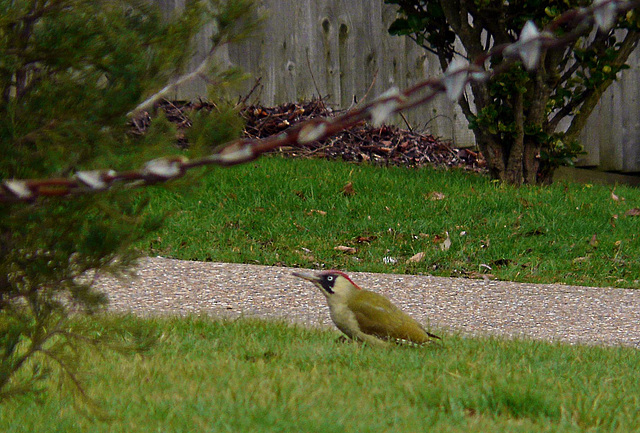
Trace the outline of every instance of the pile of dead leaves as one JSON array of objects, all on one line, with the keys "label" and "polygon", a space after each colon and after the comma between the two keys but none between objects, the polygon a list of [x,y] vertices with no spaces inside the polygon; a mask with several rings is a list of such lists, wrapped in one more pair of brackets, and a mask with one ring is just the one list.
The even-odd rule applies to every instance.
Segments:
[{"label": "pile of dead leaves", "polygon": [[[449,167],[458,167],[476,171],[484,171],[485,161],[480,153],[467,149],[458,149],[431,135],[400,128],[390,125],[375,127],[368,125],[357,125],[326,139],[294,147],[282,147],[272,152],[294,157],[340,159],[353,162],[367,162],[380,165],[390,165],[410,167],[430,166]],[[245,122],[244,135],[248,138],[258,139],[268,137],[284,131],[297,123],[316,117],[333,117],[336,113],[321,99],[314,99],[307,102],[282,104],[274,107],[266,107],[259,105],[246,106],[239,111]],[[189,112],[205,109],[210,111],[216,109],[215,104],[203,101],[192,102],[162,100],[156,108],[162,110],[169,121],[175,123],[179,131],[191,126]],[[151,121],[150,115],[145,113],[132,120],[131,129],[132,134],[144,134]],[[185,146],[184,134],[179,132],[178,144]]]}]

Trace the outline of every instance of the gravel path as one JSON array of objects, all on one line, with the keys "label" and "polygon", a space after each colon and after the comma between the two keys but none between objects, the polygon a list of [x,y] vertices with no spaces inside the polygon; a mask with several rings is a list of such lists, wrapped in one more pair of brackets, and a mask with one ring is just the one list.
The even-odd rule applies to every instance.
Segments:
[{"label": "gravel path", "polygon": [[[547,285],[406,275],[361,273],[354,272],[349,275],[361,287],[383,293],[421,322],[430,324],[433,329],[444,328],[464,334],[494,334],[506,336],[526,336],[534,339],[555,340],[566,342],[640,347],[640,290],[599,288],[559,285]],[[140,261],[137,278],[127,282],[102,277],[97,283],[110,297],[112,311],[133,311],[137,314],[176,314],[203,313],[233,317],[281,318],[302,324],[317,326],[331,326],[325,299],[319,291],[309,283],[291,275],[292,268],[236,264],[195,262],[160,258],[146,258]]]}]

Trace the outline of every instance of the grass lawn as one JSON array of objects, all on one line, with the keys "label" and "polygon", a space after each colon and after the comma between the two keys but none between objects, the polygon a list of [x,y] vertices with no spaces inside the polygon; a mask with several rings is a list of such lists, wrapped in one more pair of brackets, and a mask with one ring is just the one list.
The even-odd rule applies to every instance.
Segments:
[{"label": "grass lawn", "polygon": [[111,352],[101,355],[86,353],[82,362],[88,367],[87,391],[99,401],[104,420],[79,415],[70,398],[51,387],[42,395],[42,405],[31,399],[11,401],[0,407],[0,431],[7,432],[423,432],[612,432],[640,431],[640,352],[634,349],[573,346],[526,341],[448,336],[444,347],[380,349],[338,340],[335,332],[305,329],[284,324],[244,320],[224,322],[207,318],[140,319],[128,317],[117,320],[133,321],[137,327],[150,328],[161,334],[160,342],[143,355],[125,356]]},{"label": "grass lawn", "polygon": [[[242,166],[207,171],[189,194],[160,189],[151,191],[151,212],[170,215],[162,232],[149,244],[141,245],[149,254],[191,260],[238,262],[311,268],[334,268],[356,271],[427,274],[478,278],[487,273],[498,279],[540,283],[561,282],[569,284],[640,288],[640,218],[633,209],[640,207],[640,191],[618,185],[613,196],[611,187],[560,182],[548,187],[523,187],[518,189],[493,182],[485,177],[466,172],[424,169],[385,168],[319,160],[296,160],[270,157]],[[407,262],[417,253],[424,253],[421,262]],[[336,250],[338,246],[355,248],[355,253]],[[342,190],[350,181],[353,194]]]}]

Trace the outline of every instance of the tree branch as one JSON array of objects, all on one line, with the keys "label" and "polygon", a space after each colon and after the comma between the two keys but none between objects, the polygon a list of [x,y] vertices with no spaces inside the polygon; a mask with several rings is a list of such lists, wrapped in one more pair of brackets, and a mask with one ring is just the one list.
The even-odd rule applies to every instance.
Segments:
[{"label": "tree branch", "polygon": [[554,114],[548,122],[548,127],[549,131],[555,131],[560,121],[570,114],[579,106],[584,102],[591,93],[590,91],[583,91],[580,95],[576,97],[565,105],[558,111]]},{"label": "tree branch", "polygon": [[[583,103],[580,107],[579,111],[573,118],[569,127],[566,132],[565,136],[568,142],[575,140],[586,124],[591,114],[601,98],[602,95],[615,80],[609,79],[601,83],[596,89],[587,90]],[[619,68],[625,64],[629,56],[636,47],[640,38],[640,32],[634,31],[629,31],[622,43],[615,59],[611,64],[612,67]]]},{"label": "tree branch", "polygon": [[466,2],[444,0],[439,2],[449,24],[460,40],[466,51],[469,58],[473,59],[478,57],[484,53],[482,42],[480,36],[480,32],[476,31],[469,23],[468,17],[469,13],[465,6]]}]

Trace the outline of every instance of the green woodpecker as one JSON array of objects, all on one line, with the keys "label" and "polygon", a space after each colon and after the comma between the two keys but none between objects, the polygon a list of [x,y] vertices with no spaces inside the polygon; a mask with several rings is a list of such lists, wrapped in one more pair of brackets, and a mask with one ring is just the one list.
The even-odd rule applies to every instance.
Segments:
[{"label": "green woodpecker", "polygon": [[293,275],[309,281],[319,288],[326,298],[329,306],[331,318],[337,327],[350,338],[376,345],[388,346],[390,342],[402,344],[421,345],[441,338],[428,332],[414,319],[402,311],[384,296],[374,292],[360,289],[344,272],[331,270],[322,272],[316,275],[302,272],[294,272]]}]

